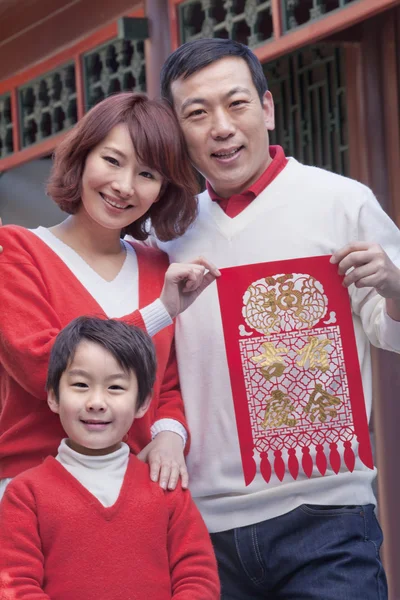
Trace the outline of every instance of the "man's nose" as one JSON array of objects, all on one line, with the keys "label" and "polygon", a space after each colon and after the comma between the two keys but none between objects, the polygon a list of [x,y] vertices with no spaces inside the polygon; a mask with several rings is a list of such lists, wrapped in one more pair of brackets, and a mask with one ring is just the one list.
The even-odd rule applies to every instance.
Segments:
[{"label": "man's nose", "polygon": [[224,110],[219,110],[214,115],[212,126],[212,137],[215,139],[226,139],[233,136],[236,130],[234,123],[229,114]]}]

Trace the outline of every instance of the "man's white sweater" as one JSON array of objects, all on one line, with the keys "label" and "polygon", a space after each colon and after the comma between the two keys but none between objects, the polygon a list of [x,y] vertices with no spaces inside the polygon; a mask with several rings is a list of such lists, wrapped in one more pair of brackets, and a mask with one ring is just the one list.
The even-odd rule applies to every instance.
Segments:
[{"label": "man's white sweater", "polygon": [[[258,473],[250,485],[246,487],[243,474],[229,373],[216,285],[211,285],[177,321],[176,332],[177,355],[182,390],[192,441],[188,462],[191,491],[211,533],[259,522],[286,513],[302,504],[355,505],[376,502],[370,484],[376,474],[357,459],[354,473],[344,470],[335,475],[329,468],[323,477],[315,467],[310,479],[301,470],[296,481],[287,473],[281,483],[273,472],[269,484]],[[400,267],[400,232],[381,208],[370,190],[359,183],[317,168],[305,166],[290,158],[288,164],[270,185],[241,213],[232,220],[205,191],[199,198],[199,215],[195,223],[183,237],[168,243],[157,242],[158,246],[169,254],[171,262],[186,262],[202,254],[220,268],[289,259],[328,255],[355,240],[379,243],[395,263]],[[390,319],[385,311],[385,301],[372,289],[357,289],[352,285],[350,291],[357,345],[368,417],[371,411],[372,393],[369,341],[377,346],[400,353],[400,324]]]}]

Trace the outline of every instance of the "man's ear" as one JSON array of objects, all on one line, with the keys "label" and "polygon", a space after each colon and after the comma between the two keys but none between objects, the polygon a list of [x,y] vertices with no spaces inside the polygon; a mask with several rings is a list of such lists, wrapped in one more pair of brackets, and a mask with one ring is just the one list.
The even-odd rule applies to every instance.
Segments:
[{"label": "man's ear", "polygon": [[135,419],[142,418],[146,413],[149,408],[152,398],[152,394],[150,393],[146,398],[143,404],[137,411],[135,417]]},{"label": "man's ear", "polygon": [[275,126],[275,115],[273,98],[271,92],[267,90],[263,97],[262,104],[264,115],[264,119],[266,126],[268,130],[274,130]]},{"label": "man's ear", "polygon": [[49,390],[48,392],[47,401],[51,411],[57,414],[59,414],[59,403],[55,395],[54,390]]}]

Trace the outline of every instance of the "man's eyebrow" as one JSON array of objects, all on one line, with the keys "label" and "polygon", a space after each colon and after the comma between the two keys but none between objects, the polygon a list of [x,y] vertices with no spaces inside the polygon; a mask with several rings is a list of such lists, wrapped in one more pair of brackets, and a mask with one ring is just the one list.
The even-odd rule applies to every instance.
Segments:
[{"label": "man's eyebrow", "polygon": [[[189,106],[193,104],[207,104],[207,99],[200,97],[194,98],[189,98],[182,103],[181,110],[182,112]],[[227,92],[224,96],[225,98],[229,98],[237,93],[244,93],[248,95],[252,95],[249,89],[241,86],[236,86]]]},{"label": "man's eyebrow", "polygon": [[104,147],[104,151],[105,150],[113,152],[123,158],[126,158],[126,155],[121,151],[116,148],[111,146],[106,146],[108,147]]},{"label": "man's eyebrow", "polygon": [[183,102],[182,106],[181,107],[181,111],[183,111],[189,106],[193,104],[205,104],[207,103],[206,99],[198,97],[196,98],[189,98]]},{"label": "man's eyebrow", "polygon": [[233,88],[226,94],[227,99],[228,98],[237,93],[244,93],[248,95],[251,95],[251,91],[247,88],[241,86],[237,86]]}]

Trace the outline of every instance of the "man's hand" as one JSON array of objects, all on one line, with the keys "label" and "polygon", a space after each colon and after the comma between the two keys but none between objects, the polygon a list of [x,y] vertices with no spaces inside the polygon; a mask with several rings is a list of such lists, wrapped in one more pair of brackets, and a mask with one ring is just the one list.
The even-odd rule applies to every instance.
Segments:
[{"label": "man's hand", "polygon": [[391,260],[383,249],[377,244],[366,242],[354,242],[335,252],[331,258],[331,263],[338,264],[338,271],[340,275],[345,275],[343,281],[343,285],[347,287],[353,284],[358,288],[371,287],[375,289],[377,293],[386,298],[386,305],[388,314],[395,320],[400,320],[400,270]]},{"label": "man's hand", "polygon": [[157,434],[155,438],[138,454],[138,458],[150,465],[150,476],[153,482],[159,481],[160,486],[164,489],[174,490],[177,484],[180,475],[182,488],[186,489],[188,486],[188,475],[184,455],[184,450],[182,437],[178,434],[170,431],[164,431]]},{"label": "man's hand", "polygon": [[166,272],[164,286],[160,298],[171,317],[174,318],[191,305],[194,301],[216,278],[220,276],[220,271],[211,263],[201,256],[190,263],[172,263]]}]

